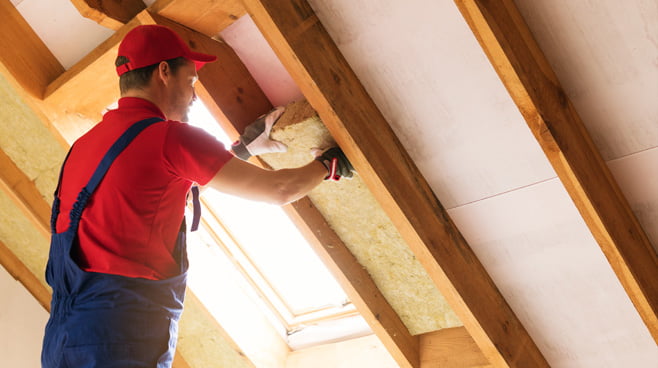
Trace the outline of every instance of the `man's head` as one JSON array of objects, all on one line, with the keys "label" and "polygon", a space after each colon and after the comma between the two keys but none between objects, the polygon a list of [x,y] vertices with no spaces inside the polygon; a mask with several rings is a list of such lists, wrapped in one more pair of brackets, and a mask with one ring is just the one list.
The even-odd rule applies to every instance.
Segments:
[{"label": "man's head", "polygon": [[195,63],[197,70],[202,67],[205,63],[215,61],[215,56],[192,51],[184,41],[174,31],[167,27],[159,25],[140,25],[128,32],[120,44],[118,52],[118,57],[126,61],[116,67],[117,74],[120,76],[129,71],[157,64],[162,61],[183,57]]},{"label": "man's head", "polygon": [[[159,63],[128,71],[121,74],[119,82],[120,90],[122,95],[133,89],[143,89],[149,84],[154,72],[158,68]],[[181,66],[191,62],[187,59],[183,57],[178,57],[170,60],[164,60],[168,65],[172,73],[177,73]],[[118,56],[114,64],[118,67],[127,63],[127,57],[123,56]]]},{"label": "man's head", "polygon": [[[117,73],[120,77],[120,87],[122,96],[134,94],[138,90],[140,95],[159,105],[168,118],[184,121],[186,117],[188,108],[195,96],[193,86],[197,77],[195,72],[206,63],[216,60],[215,56],[191,51],[187,44],[173,31],[166,27],[158,25],[143,25],[134,28],[126,34],[119,47],[118,54],[115,64]],[[185,104],[184,111],[178,111],[184,108],[180,106]]]}]

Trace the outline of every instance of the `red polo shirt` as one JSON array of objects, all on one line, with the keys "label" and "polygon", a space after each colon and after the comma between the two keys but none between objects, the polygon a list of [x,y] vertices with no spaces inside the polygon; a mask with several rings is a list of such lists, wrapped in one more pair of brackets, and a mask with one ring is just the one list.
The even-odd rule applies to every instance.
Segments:
[{"label": "red polo shirt", "polygon": [[[232,156],[219,141],[201,129],[176,121],[166,121],[153,124],[140,133],[116,159],[90,199],[82,215],[78,231],[79,247],[73,251],[73,256],[82,270],[151,279],[162,279],[177,275],[179,268],[172,254],[184,212],[186,195],[193,182],[205,185]],[[61,204],[56,227],[58,234],[69,227],[69,212],[81,188],[85,186],[103,156],[119,136],[135,122],[150,117],[165,117],[158,107],[146,100],[137,98],[121,98],[118,109],[105,113],[103,120],[76,142],[64,168],[60,194]]]}]

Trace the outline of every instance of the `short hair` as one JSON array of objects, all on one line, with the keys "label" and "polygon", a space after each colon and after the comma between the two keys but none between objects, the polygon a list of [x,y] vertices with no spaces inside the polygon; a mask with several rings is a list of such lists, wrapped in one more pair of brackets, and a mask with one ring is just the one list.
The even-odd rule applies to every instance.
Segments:
[{"label": "short hair", "polygon": [[[123,74],[119,77],[120,94],[123,94],[132,89],[141,89],[148,85],[149,82],[154,71],[156,70],[159,63],[128,71]],[[173,59],[165,60],[169,66],[173,74],[177,73],[178,69],[190,61],[184,57],[178,57]],[[128,58],[124,56],[117,56],[115,63],[115,67],[118,67],[129,62]]]}]

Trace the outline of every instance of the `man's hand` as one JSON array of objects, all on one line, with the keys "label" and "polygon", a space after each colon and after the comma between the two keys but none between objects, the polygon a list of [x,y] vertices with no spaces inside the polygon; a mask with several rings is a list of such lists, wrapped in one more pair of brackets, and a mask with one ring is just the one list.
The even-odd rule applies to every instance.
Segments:
[{"label": "man's hand", "polygon": [[328,174],[325,178],[325,180],[339,181],[341,177],[352,178],[354,169],[350,162],[339,147],[333,147],[317,155],[315,159],[319,161],[327,168]]},{"label": "man's hand", "polygon": [[287,149],[286,145],[280,142],[272,140],[269,137],[272,127],[284,112],[285,107],[278,107],[257,119],[252,123],[246,127],[244,132],[232,146],[232,150],[237,157],[243,160],[247,160],[252,156],[268,153],[281,152],[285,152]]}]

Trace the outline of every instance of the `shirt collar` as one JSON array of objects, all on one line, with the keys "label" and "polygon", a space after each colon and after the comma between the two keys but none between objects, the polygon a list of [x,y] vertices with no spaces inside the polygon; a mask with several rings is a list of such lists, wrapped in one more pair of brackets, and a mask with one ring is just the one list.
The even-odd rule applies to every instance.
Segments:
[{"label": "shirt collar", "polygon": [[151,102],[145,99],[137,97],[123,97],[118,100],[118,107],[120,110],[127,109],[134,109],[147,110],[151,112],[154,117],[160,117],[166,119],[163,113],[158,106]]}]

